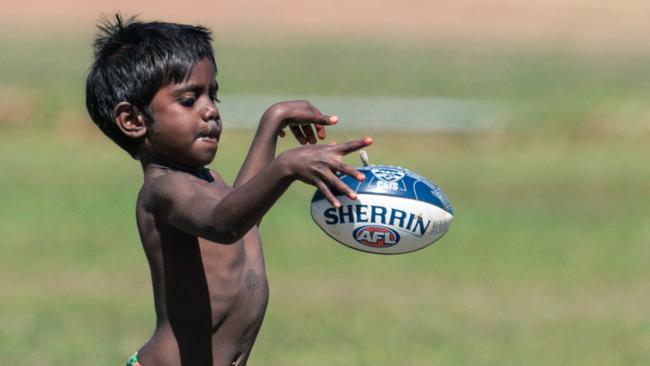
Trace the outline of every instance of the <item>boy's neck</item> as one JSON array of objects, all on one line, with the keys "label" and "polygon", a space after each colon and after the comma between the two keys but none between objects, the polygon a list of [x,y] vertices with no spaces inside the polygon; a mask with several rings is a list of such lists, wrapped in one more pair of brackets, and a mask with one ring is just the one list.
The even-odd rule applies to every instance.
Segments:
[{"label": "boy's neck", "polygon": [[200,179],[211,182],[213,179],[207,168],[203,167],[199,168],[191,167],[181,163],[172,160],[160,155],[149,156],[145,159],[141,159],[142,168],[145,172],[149,169],[157,169],[171,171],[181,171],[192,175]]}]

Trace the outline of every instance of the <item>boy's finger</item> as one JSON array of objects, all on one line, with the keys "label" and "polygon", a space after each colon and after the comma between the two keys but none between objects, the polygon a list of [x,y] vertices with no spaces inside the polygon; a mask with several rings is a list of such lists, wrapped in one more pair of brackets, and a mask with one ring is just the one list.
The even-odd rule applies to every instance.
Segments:
[{"label": "boy's finger", "polygon": [[323,115],[323,124],[326,125],[334,125],[338,123],[338,117],[336,116]]},{"label": "boy's finger", "polygon": [[334,125],[338,123],[338,117],[334,116],[325,116],[317,115],[305,114],[287,121],[286,124],[287,126],[296,125],[320,125],[325,126],[330,125]]},{"label": "boy's finger", "polygon": [[340,207],[341,205],[340,203],[335,197],[332,193],[327,185],[321,180],[316,180],[315,183],[317,187],[324,195],[327,200],[336,208]]},{"label": "boy's finger", "polygon": [[333,125],[337,124],[339,120],[337,116],[322,115],[322,116],[317,115],[317,116],[310,118],[308,123],[316,125],[322,125],[324,126]]},{"label": "boy's finger", "polygon": [[289,126],[292,132],[300,144],[303,145],[307,144],[307,140],[305,136],[299,126],[294,125],[290,125],[292,126]]},{"label": "boy's finger", "polygon": [[302,128],[303,133],[310,144],[316,144],[317,140],[313,129],[311,125],[303,125]]},{"label": "boy's finger", "polygon": [[352,152],[363,148],[372,144],[373,142],[372,138],[368,137],[365,137],[365,138],[348,142],[340,145],[338,145],[339,151],[344,155],[348,154]]},{"label": "boy's finger", "polygon": [[337,168],[336,170],[359,181],[361,181],[365,180],[365,175],[357,170],[353,167],[347,164],[341,162]]},{"label": "boy's finger", "polygon": [[332,173],[327,174],[326,178],[329,182],[329,186],[334,187],[339,193],[344,194],[351,199],[354,200],[357,198],[357,193],[347,185],[338,177]]},{"label": "boy's finger", "polygon": [[314,119],[323,119],[324,117],[320,110],[312,104],[310,102],[309,105],[308,110],[309,110],[313,113],[314,113],[315,118],[311,118]]},{"label": "boy's finger", "polygon": [[324,126],[320,125],[315,125],[317,137],[321,140],[325,139],[326,137],[326,130]]}]

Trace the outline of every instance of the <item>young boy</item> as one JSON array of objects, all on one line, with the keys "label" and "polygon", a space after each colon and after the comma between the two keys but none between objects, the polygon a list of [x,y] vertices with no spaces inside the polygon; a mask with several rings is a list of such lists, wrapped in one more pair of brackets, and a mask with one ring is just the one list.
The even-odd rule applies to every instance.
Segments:
[{"label": "young boy", "polygon": [[[317,139],[325,139],[325,126],[337,124],[337,117],[323,115],[307,101],[282,102],[269,107],[263,115],[249,151],[233,186],[228,186],[216,172],[205,168],[214,159],[222,129],[219,111],[215,104],[218,87],[210,33],[206,28],[158,22],[123,21],[118,15],[114,22],[105,22],[95,42],[95,59],[87,78],[86,103],[91,118],[106,135],[141,163],[145,180],[137,198],[136,217],[142,244],[150,266],[157,319],[154,334],[129,361],[129,365],[159,366],[176,365],[245,365],[262,322],[268,298],[268,289],[261,242],[257,226],[266,213],[292,182],[299,180],[318,187],[335,207],[341,205],[334,195],[342,193],[355,200],[355,193],[336,176],[337,171],[362,180],[364,175],[342,162],[342,156],[371,144],[370,138],[339,144],[316,145]],[[275,156],[276,140],[287,126],[303,146]]]}]

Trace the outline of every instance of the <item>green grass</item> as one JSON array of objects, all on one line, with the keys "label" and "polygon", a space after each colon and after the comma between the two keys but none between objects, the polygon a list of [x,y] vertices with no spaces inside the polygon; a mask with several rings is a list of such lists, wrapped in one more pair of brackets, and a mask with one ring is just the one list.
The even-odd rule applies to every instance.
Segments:
[{"label": "green grass", "polygon": [[[591,54],[554,50],[534,50],[431,45],[300,40],[265,42],[221,40],[217,44],[224,104],[232,94],[396,95],[483,99],[504,104],[512,114],[510,130],[466,135],[436,134],[402,135],[368,131],[377,141],[369,151],[371,162],[404,166],[432,179],[448,193],[457,214],[449,234],[431,248],[403,256],[376,256],[352,251],[330,240],[309,218],[309,202],[313,188],[296,183],[265,218],[262,229],[271,288],[271,302],[250,364],[263,365],[645,365],[650,354],[650,321],[645,310],[650,300],[650,200],[647,135],[648,56]],[[139,166],[90,126],[83,108],[83,80],[90,57],[90,35],[56,35],[18,39],[0,35],[0,234],[0,365],[67,365],[78,360],[100,365],[119,365],[147,339],[155,325],[148,270],[135,227],[134,200],[142,178]],[[232,182],[253,133],[227,128],[214,167]],[[351,136],[332,130],[332,138],[342,142]],[[293,145],[283,140],[282,150]]]},{"label": "green grass", "polygon": [[[309,95],[425,96],[478,99],[500,103],[510,111],[511,128],[550,132],[585,132],[604,124],[624,129],[637,127],[648,108],[634,109],[650,97],[650,77],[646,71],[650,56],[645,53],[629,54],[580,52],[552,48],[536,49],[459,45],[367,40],[286,39],[270,40],[264,38],[254,39],[245,37],[241,39],[218,39],[215,45],[219,69],[220,95],[227,104],[229,94]],[[83,109],[84,79],[92,58],[90,33],[73,34],[55,34],[17,40],[6,35],[0,36],[0,89],[18,89],[34,97],[31,119],[39,121],[39,126],[51,126],[63,113]]]},{"label": "green grass", "polygon": [[[251,363],[269,365],[385,365],[404,364],[541,365],[556,364],[579,365],[643,365],[649,356],[650,326],[645,307],[650,299],[648,200],[650,174],[646,168],[647,146],[616,140],[585,140],[559,146],[557,142],[539,145],[508,138],[486,145],[486,136],[378,135],[369,155],[376,163],[401,164],[434,180],[446,190],[458,214],[449,234],[433,247],[408,255],[387,257],[358,253],[333,242],[312,223],[307,210],[313,189],[297,183],[269,214],[262,225],[271,289],[270,305]],[[0,312],[0,363],[16,365],[65,365],[72,359],[92,359],[95,365],[119,364],[148,337],[154,322],[148,271],[135,229],[133,202],[141,179],[138,165],[95,133],[82,140],[64,140],[46,135],[8,135],[0,140],[3,165],[1,201],[0,288],[4,289]],[[214,167],[231,180],[252,136],[247,131],[227,131]],[[333,133],[333,138],[343,141],[347,136]]]}]

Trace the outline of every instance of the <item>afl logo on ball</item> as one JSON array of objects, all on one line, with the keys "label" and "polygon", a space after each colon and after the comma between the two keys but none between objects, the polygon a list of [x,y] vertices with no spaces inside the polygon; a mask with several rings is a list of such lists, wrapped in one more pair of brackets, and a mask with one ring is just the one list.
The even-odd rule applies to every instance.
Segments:
[{"label": "afl logo on ball", "polygon": [[400,236],[397,232],[387,227],[378,225],[367,225],[356,229],[353,233],[353,236],[357,242],[370,247],[381,248],[394,246],[399,242]]}]

